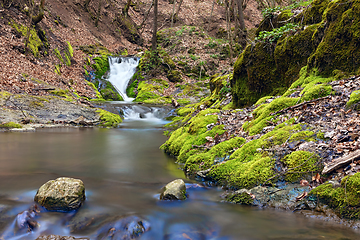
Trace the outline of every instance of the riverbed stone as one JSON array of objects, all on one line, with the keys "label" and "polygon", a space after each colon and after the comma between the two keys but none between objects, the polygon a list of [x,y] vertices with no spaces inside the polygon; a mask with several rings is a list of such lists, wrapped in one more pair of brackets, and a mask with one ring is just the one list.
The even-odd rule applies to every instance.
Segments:
[{"label": "riverbed stone", "polygon": [[169,183],[164,187],[162,192],[160,195],[160,200],[184,200],[187,198],[186,195],[186,187],[184,182],[182,179],[178,179]]},{"label": "riverbed stone", "polygon": [[71,236],[67,236],[53,235],[45,235],[47,236],[43,235],[45,236],[41,236],[36,239],[37,240],[87,240],[90,238],[76,238]]},{"label": "riverbed stone", "polygon": [[62,177],[55,180],[51,180],[46,183],[40,187],[35,196],[34,200],[49,211],[58,211],[65,212],[75,210],[81,206],[85,199],[85,189],[84,185],[82,181],[78,179],[69,178],[65,177]]}]

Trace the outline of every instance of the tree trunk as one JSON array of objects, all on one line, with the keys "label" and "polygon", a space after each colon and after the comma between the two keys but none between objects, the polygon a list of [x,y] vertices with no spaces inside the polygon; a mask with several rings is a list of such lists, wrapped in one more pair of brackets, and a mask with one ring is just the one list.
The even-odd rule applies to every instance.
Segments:
[{"label": "tree trunk", "polygon": [[85,11],[89,12],[88,7],[91,0],[85,0],[84,7]]},{"label": "tree trunk", "polygon": [[32,16],[32,23],[35,25],[41,21],[43,19],[44,15],[44,10],[45,0],[41,0],[41,2],[39,8],[39,14],[36,16]]},{"label": "tree trunk", "polygon": [[154,19],[153,28],[152,45],[152,51],[154,51],[154,53],[157,49],[157,25],[158,9],[158,0],[154,0]]},{"label": "tree trunk", "polygon": [[128,14],[128,12],[131,2],[131,0],[127,0],[127,2],[123,10],[124,17],[125,16],[129,15]]},{"label": "tree trunk", "polygon": [[102,0],[99,0],[99,3],[97,13],[95,22],[95,26],[98,27],[98,22],[100,17],[101,9]]},{"label": "tree trunk", "polygon": [[225,0],[226,14],[227,29],[228,33],[229,46],[229,50],[230,60],[231,62],[232,56],[232,36],[231,31],[230,14],[230,7],[229,0]]},{"label": "tree trunk", "polygon": [[216,2],[216,0],[213,0],[213,2],[210,16],[210,22],[212,17],[213,14],[214,6]]},{"label": "tree trunk", "polygon": [[239,42],[242,47],[245,48],[246,44],[246,39],[247,35],[245,27],[245,24],[243,10],[243,0],[237,0],[238,17],[239,23],[239,30],[240,30],[238,35],[239,39]]},{"label": "tree trunk", "polygon": [[174,17],[176,2],[176,0],[174,0],[172,12],[171,17],[171,29],[173,27]]},{"label": "tree trunk", "polygon": [[180,0],[179,4],[174,17],[175,21],[177,18],[179,13],[183,0]]}]

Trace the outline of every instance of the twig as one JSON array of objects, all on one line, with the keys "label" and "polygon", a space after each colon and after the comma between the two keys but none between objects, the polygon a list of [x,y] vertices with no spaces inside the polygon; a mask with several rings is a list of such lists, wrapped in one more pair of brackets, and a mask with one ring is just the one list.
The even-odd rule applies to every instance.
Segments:
[{"label": "twig", "polygon": [[139,27],[142,28],[143,25],[147,19],[151,9],[153,7],[154,1],[152,1],[150,7],[147,12],[146,15],[145,15],[143,20]]},{"label": "twig", "polygon": [[10,98],[13,96],[9,96],[6,100],[4,105],[5,105],[7,101],[11,102],[13,105],[21,111],[25,118],[27,118],[27,117],[22,109],[18,106],[12,101],[11,100]]},{"label": "twig", "polygon": [[357,159],[358,158],[360,158],[360,149],[358,149],[350,154],[343,157],[338,158],[331,162],[327,165],[325,165],[324,170],[323,168],[322,174],[326,174],[331,172],[342,166],[343,166]]},{"label": "twig", "polygon": [[319,98],[308,101],[298,104],[294,105],[284,109],[278,111],[271,114],[272,115],[273,115],[285,112],[289,110],[291,110],[302,106],[310,103],[326,99],[331,98],[331,96],[327,96],[325,97]]}]

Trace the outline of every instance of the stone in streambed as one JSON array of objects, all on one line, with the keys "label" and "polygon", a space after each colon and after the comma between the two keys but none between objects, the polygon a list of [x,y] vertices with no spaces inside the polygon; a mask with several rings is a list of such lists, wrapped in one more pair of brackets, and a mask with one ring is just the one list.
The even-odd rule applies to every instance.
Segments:
[{"label": "stone in streambed", "polygon": [[81,180],[77,179],[62,177],[55,180],[51,180],[46,183],[40,187],[35,196],[34,200],[49,211],[60,211],[65,212],[75,210],[81,206],[85,199],[85,188],[83,183]]},{"label": "stone in streambed", "polygon": [[36,239],[37,240],[87,240],[90,238],[76,238],[71,236],[67,236],[53,235],[49,235],[45,236],[41,236]]},{"label": "stone in streambed", "polygon": [[169,183],[164,187],[162,192],[160,195],[160,200],[184,200],[187,198],[186,195],[186,187],[184,182],[182,179],[178,179]]}]

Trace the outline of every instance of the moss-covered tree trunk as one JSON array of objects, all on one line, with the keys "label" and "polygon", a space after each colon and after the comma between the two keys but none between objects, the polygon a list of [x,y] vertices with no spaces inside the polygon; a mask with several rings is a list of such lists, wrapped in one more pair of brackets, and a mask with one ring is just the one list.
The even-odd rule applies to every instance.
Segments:
[{"label": "moss-covered tree trunk", "polygon": [[[39,23],[43,18],[44,16],[44,12],[45,0],[41,0],[39,7],[39,11],[38,15],[34,16],[32,16],[32,23],[35,25]],[[30,14],[32,14],[31,12]]]}]

